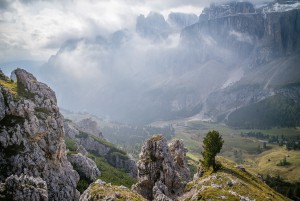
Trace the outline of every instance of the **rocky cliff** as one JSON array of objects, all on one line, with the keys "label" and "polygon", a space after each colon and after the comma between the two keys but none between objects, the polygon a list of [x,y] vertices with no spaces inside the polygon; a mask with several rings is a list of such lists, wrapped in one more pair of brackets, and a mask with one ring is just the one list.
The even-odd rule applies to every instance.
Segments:
[{"label": "rocky cliff", "polygon": [[[220,77],[216,71],[214,74],[214,88],[210,90],[206,97],[201,101],[203,105],[200,111],[200,116],[215,120],[227,120],[229,115],[234,111],[249,105],[257,103],[271,96],[280,94],[285,96],[291,89],[284,86],[291,83],[298,83],[300,79],[298,67],[300,51],[300,11],[299,2],[295,1],[279,1],[257,8],[255,8],[252,4],[244,2],[239,2],[217,5],[213,4],[208,8],[204,9],[200,17],[199,22],[184,29],[181,35],[182,39],[182,44],[189,47],[191,53],[196,52],[199,57],[199,67],[208,61],[213,60],[223,61],[223,66],[228,65],[227,72],[224,72],[224,77]],[[211,69],[219,70],[221,68],[211,65]],[[295,90],[293,96],[298,97],[299,93]],[[224,83],[220,85],[216,84],[219,81]],[[197,93],[204,92],[201,88]],[[195,102],[194,107],[200,103]]]},{"label": "rocky cliff", "polygon": [[91,153],[104,157],[112,166],[117,168],[122,169],[129,173],[131,176],[136,177],[136,168],[135,161],[128,156],[125,152],[121,150],[116,147],[111,143],[104,139],[91,134],[86,132],[83,132],[78,125],[68,120],[64,122],[66,133],[66,137],[72,140],[76,143],[76,151],[80,152],[80,145],[86,150]]},{"label": "rocky cliff", "polygon": [[[128,31],[129,38],[124,37],[116,48],[112,48],[109,41],[104,45],[91,38],[86,38],[76,42],[67,44],[49,62],[46,68],[51,70],[49,74],[54,78],[63,77],[60,83],[67,83],[68,87],[57,89],[67,92],[68,88],[79,90],[82,97],[88,96],[90,84],[98,83],[92,98],[85,100],[79,98],[77,94],[72,94],[72,101],[63,100],[64,104],[72,110],[85,103],[89,112],[107,115],[116,120],[132,124],[139,123],[139,124],[150,123],[159,119],[165,120],[189,117],[199,114],[200,118],[206,120],[214,120],[221,115],[227,116],[231,111],[246,106],[238,104],[247,90],[259,82],[259,90],[254,94],[250,91],[245,100],[256,100],[261,94],[272,94],[274,83],[287,84],[299,82],[300,76],[298,65],[300,29],[299,10],[300,6],[299,1],[286,1],[282,0],[270,4],[254,5],[250,3],[237,1],[231,3],[217,2],[204,10],[197,21],[194,14],[171,13],[166,21],[163,15],[156,13],[138,17],[135,31]],[[99,79],[90,77],[91,83],[76,87],[78,83],[71,79],[67,80],[64,76],[58,76],[65,73],[59,61],[63,60],[67,54],[77,55],[75,49],[84,43],[84,53],[91,51],[93,54],[87,54],[82,60],[87,59],[96,64],[107,79]],[[243,89],[241,93],[232,92],[227,96],[224,89],[233,85]],[[217,107],[222,107],[223,99],[230,106],[223,111],[213,111]],[[217,106],[209,102],[216,97],[223,97],[222,101],[218,101]],[[95,54],[102,55],[100,59],[90,56]],[[109,71],[104,70],[106,66],[111,66]],[[256,103],[253,101],[249,101],[246,105]],[[118,37],[122,38],[120,33],[115,33]],[[121,93],[117,90],[124,87]],[[181,27],[174,31],[175,26]],[[178,33],[181,28],[180,39]],[[114,38],[113,34],[107,38]],[[124,70],[127,73],[118,73]]]},{"label": "rocky cliff", "polygon": [[77,123],[78,126],[80,130],[85,131],[83,132],[89,133],[101,138],[104,138],[101,131],[100,130],[96,121],[95,121],[90,118],[86,118],[88,119],[83,119]]},{"label": "rocky cliff", "polygon": [[167,23],[162,15],[156,12],[151,12],[145,17],[144,15],[140,15],[137,19],[136,28],[137,33],[138,33],[142,36],[150,39],[154,41],[160,41],[163,39],[167,38],[167,36],[171,33],[171,29],[168,23]]},{"label": "rocky cliff", "polygon": [[38,177],[39,178],[36,178],[21,174],[20,176],[12,175],[7,178],[6,178],[5,182],[0,184],[0,200],[12,200],[19,201],[23,200],[40,201],[48,201],[49,197],[48,196],[48,191],[46,182],[42,179]]},{"label": "rocky cliff", "polygon": [[299,53],[300,47],[300,41],[299,37],[300,33],[300,9],[289,9],[281,11],[272,10],[273,4],[267,6],[259,9],[254,9],[254,7],[251,3],[243,2],[234,2],[236,3],[223,4],[218,6],[214,5],[203,10],[199,22],[184,29],[182,33],[183,41],[190,41],[194,43],[197,41],[196,45],[201,46],[208,36],[215,42],[215,46],[224,48],[231,51],[236,55],[242,57],[250,57],[252,61],[250,62],[252,66],[257,66],[268,62],[280,56],[285,56],[297,52]]},{"label": "rocky cliff", "polygon": [[192,181],[189,180],[190,174],[184,161],[186,150],[181,141],[176,140],[168,144],[164,138],[160,136],[154,136],[145,141],[140,154],[140,158],[137,163],[138,167],[138,182],[132,187],[132,191],[121,186],[115,186],[99,180],[90,185],[88,189],[81,195],[80,200],[84,201],[109,200],[142,200],[169,201],[176,200],[180,201],[195,200],[241,200],[245,201],[258,200],[267,200],[274,201],[278,200],[287,201],[290,200],[267,186],[259,175],[254,175],[249,172],[243,167],[221,157],[216,158],[221,167],[216,173],[210,169],[203,171],[199,166],[199,171]]},{"label": "rocky cliff", "polygon": [[101,174],[95,162],[91,159],[80,153],[76,154],[70,154],[67,156],[68,160],[73,166],[75,170],[79,173],[80,177],[83,177],[87,179],[85,180],[91,181],[95,181],[100,174]]},{"label": "rocky cliff", "polygon": [[[29,197],[22,197],[22,188],[26,189],[27,184],[37,187],[35,193],[32,192],[32,200],[39,200],[39,195],[41,200],[79,200],[79,193],[75,188],[80,177],[68,161],[66,156],[64,139],[63,118],[58,109],[55,93],[46,85],[37,81],[33,75],[21,69],[17,69],[11,74],[14,81],[4,76],[1,71],[0,84],[0,176],[0,182],[5,182],[7,199],[16,196],[16,200],[22,200]],[[24,184],[20,191],[19,183]],[[19,180],[23,182],[9,182]]]},{"label": "rocky cliff", "polygon": [[137,162],[138,172],[138,183],[133,186],[133,190],[137,192],[147,199],[150,200],[171,200],[183,193],[183,189],[190,178],[189,171],[186,167],[185,159],[185,155],[186,151],[183,147],[182,142],[177,141],[171,143],[169,147],[166,140],[162,136],[158,135],[159,136],[154,136],[146,141],[143,146],[141,151],[139,161]]},{"label": "rocky cliff", "polygon": [[[291,94],[288,96],[299,96],[297,90],[292,94],[288,88],[281,88],[288,84],[300,82],[300,75],[298,66],[300,55],[300,1],[276,1],[268,4],[257,5],[247,2],[216,3],[207,8],[203,9],[198,21],[184,28],[181,33],[180,43],[176,49],[176,56],[167,56],[164,60],[171,60],[161,64],[162,67],[166,65],[172,66],[164,72],[165,77],[169,77],[167,82],[153,90],[145,97],[152,99],[151,95],[156,94],[154,100],[164,107],[157,111],[163,111],[163,114],[157,114],[162,118],[182,117],[195,115],[204,120],[218,120],[226,122],[231,113],[236,110],[261,101],[269,97],[279,94]],[[163,94],[163,98],[156,98]],[[172,17],[177,19],[177,14]],[[278,126],[277,124],[271,126]]]},{"label": "rocky cliff", "polygon": [[181,31],[183,28],[189,26],[198,22],[198,18],[197,15],[193,14],[182,13],[172,12],[168,15],[168,19],[167,20],[169,23],[173,28]]}]

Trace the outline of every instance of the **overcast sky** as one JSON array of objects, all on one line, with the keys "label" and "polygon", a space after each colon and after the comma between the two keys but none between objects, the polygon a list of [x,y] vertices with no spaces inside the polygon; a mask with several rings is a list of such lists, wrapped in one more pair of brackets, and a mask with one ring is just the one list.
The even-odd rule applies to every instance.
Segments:
[{"label": "overcast sky", "polygon": [[[86,109],[91,112],[96,112],[94,108],[104,111],[108,108],[114,108],[110,100],[115,100],[117,105],[120,99],[125,103],[118,108],[117,113],[123,108],[126,102],[133,102],[129,97],[137,99],[144,96],[136,97],[137,92],[144,90],[151,90],[173,79],[172,69],[186,60],[183,55],[188,54],[183,50],[177,48],[181,35],[177,32],[158,44],[134,33],[137,17],[141,14],[147,15],[151,11],[156,11],[167,17],[170,12],[194,13],[198,16],[204,7],[209,5],[214,0],[0,0],[0,64],[24,60],[42,61],[46,65],[37,64],[43,68],[28,69],[22,64],[17,66],[31,71],[41,81],[49,85],[56,92],[60,106],[69,109],[82,111]],[[98,36],[109,37],[114,31],[126,29],[130,32],[128,40],[117,48],[112,47],[106,48],[98,41]],[[8,74],[13,66],[6,64],[0,67],[6,66],[4,72]],[[189,59],[190,63],[198,63],[197,56]],[[33,62],[29,62],[28,66],[32,67]],[[93,102],[87,102],[86,97]],[[167,77],[166,72],[171,72]],[[214,49],[213,53],[219,52]],[[225,0],[218,0],[219,3]],[[255,0],[256,2],[265,0]],[[186,62],[182,66],[187,66]]]},{"label": "overcast sky", "polygon": [[62,44],[68,39],[84,37],[91,37],[97,35],[103,35],[124,28],[132,28],[135,26],[136,16],[142,13],[146,15],[151,11],[157,11],[167,16],[171,11],[176,12],[189,12],[199,15],[204,7],[210,4],[213,0],[62,0],[0,0],[0,63],[8,62],[16,60],[46,60],[57,51]]},{"label": "overcast sky", "polygon": [[99,34],[104,35],[123,28],[133,28],[135,25],[136,16],[140,14],[147,14],[151,11],[156,11],[167,15],[170,11],[191,12],[199,15],[201,11],[205,1],[191,0],[187,1],[175,0],[148,0],[150,1],[142,0],[48,0],[0,0],[0,63],[17,60],[27,59],[28,60],[47,60],[51,55],[56,53],[59,48],[68,38],[92,37]]}]

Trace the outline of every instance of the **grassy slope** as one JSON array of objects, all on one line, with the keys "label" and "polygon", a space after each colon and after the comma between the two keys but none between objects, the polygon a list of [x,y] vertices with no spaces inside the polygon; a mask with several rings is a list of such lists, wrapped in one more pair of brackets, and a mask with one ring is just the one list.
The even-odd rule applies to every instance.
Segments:
[{"label": "grassy slope", "polygon": [[[89,153],[88,157],[95,161],[96,164],[101,173],[101,174],[98,178],[105,182],[110,183],[114,185],[122,185],[129,188],[135,183],[136,183],[136,179],[128,175],[127,173],[120,169],[114,167],[110,165],[104,157],[97,156]],[[77,189],[82,193],[87,189],[91,182],[85,178],[81,177],[77,185]],[[66,154],[75,154],[77,153],[73,151],[69,151],[71,152]]]},{"label": "grassy slope", "polygon": [[0,85],[3,87],[8,89],[9,91],[10,92],[15,95],[17,94],[17,83],[12,80],[11,80],[3,74],[0,71]]},{"label": "grassy slope", "polygon": [[129,200],[134,201],[147,201],[142,196],[135,193],[126,188],[121,187],[108,184],[105,184],[93,183],[90,187],[88,192],[89,196],[89,200],[97,201],[97,200],[101,201],[102,200],[106,200],[125,201]]},{"label": "grassy slope", "polygon": [[[293,150],[289,151],[284,148],[278,147],[277,147],[270,150],[264,152],[254,157],[250,157],[247,161],[247,168],[253,172],[257,172],[258,169],[260,174],[266,175],[268,174],[274,177],[280,176],[281,177],[289,181],[294,182],[300,181],[300,151],[295,151]],[[288,163],[288,165],[284,166],[279,166],[277,165],[285,156]]]},{"label": "grassy slope", "polygon": [[222,169],[215,173],[213,173],[210,171],[206,172],[203,177],[189,183],[186,188],[186,193],[178,200],[191,200],[193,196],[193,198],[198,198],[194,200],[234,200],[240,201],[242,197],[247,197],[253,200],[273,200],[275,201],[280,200],[284,201],[289,199],[276,192],[265,184],[262,180],[246,171],[245,172],[235,167],[235,163],[232,162],[222,157],[218,157],[218,161],[222,163]]},{"label": "grassy slope", "polygon": [[185,125],[181,125],[180,123],[175,126],[175,139],[183,139],[185,146],[189,149],[188,156],[194,159],[198,158],[199,160],[201,154],[202,148],[202,141],[205,134],[210,130],[218,130],[223,137],[225,141],[224,146],[222,150],[222,154],[227,157],[233,157],[233,149],[240,149],[247,153],[254,153],[260,142],[247,139],[240,136],[240,131],[231,129],[228,127],[222,125],[203,122],[197,121],[188,121]]},{"label": "grassy slope", "polygon": [[[240,137],[240,132],[260,132],[271,135],[276,135],[280,136],[283,134],[286,136],[293,136],[300,135],[300,128],[275,128],[266,130],[254,129],[256,130],[238,129],[232,129],[227,126],[217,124],[198,121],[178,122],[172,122],[175,128],[175,138],[183,140],[185,145],[188,150],[187,156],[195,162],[201,158],[202,142],[204,135],[210,130],[218,130],[223,137],[225,141],[221,154],[221,155],[234,161],[237,160],[234,155],[234,151],[237,150],[242,153],[242,160],[246,160],[251,170],[264,174],[269,173],[266,169],[270,167],[259,161],[265,161],[266,155],[269,153],[276,156],[274,159],[274,163],[279,162],[288,151],[284,149],[272,149],[261,154],[257,155],[257,149],[260,144],[258,139]],[[300,165],[297,160],[292,156],[300,156],[300,151],[289,151],[290,158],[286,159],[291,162],[291,167],[272,167],[273,175],[278,176],[274,173],[277,173],[285,179],[289,181],[295,181],[297,180],[292,178],[299,178],[300,174],[299,169]],[[296,172],[299,177],[294,177],[294,173]],[[263,159],[259,158],[263,157]]]},{"label": "grassy slope", "polygon": [[[116,168],[109,164],[105,158],[94,154],[88,153],[88,157],[95,161],[96,164],[101,173],[101,174],[98,178],[108,183],[110,183],[114,185],[122,185],[127,187],[130,188],[132,184],[136,183],[136,179],[130,176],[124,171],[120,169]],[[76,154],[77,152],[77,147],[75,141],[72,139],[66,138],[65,141],[67,149],[69,150],[67,154]],[[83,192],[89,185],[91,183],[84,178],[82,178],[79,182],[77,188],[80,192]],[[103,141],[106,143],[110,143],[101,139],[101,143]],[[118,150],[115,146],[114,148],[113,146],[114,150]],[[125,152],[120,150],[121,154]],[[112,152],[115,153],[119,153],[117,152]],[[108,144],[112,146],[114,145]]]},{"label": "grassy slope", "polygon": [[132,184],[136,183],[136,179],[135,179],[122,170],[119,169],[112,166],[107,162],[105,158],[101,157],[91,154],[89,154],[88,157],[89,157],[95,161],[97,166],[101,172],[101,176],[99,178],[104,181],[107,182],[111,183],[114,185],[122,185],[127,187],[130,188]]}]

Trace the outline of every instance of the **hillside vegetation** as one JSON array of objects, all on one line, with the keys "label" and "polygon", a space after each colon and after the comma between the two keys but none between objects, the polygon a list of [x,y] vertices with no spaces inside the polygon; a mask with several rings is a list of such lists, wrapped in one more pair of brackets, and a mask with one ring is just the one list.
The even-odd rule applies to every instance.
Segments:
[{"label": "hillside vegetation", "polygon": [[218,162],[222,164],[222,168],[216,172],[209,171],[205,172],[203,176],[187,184],[184,195],[178,199],[181,200],[227,200],[236,201],[245,200],[263,200],[278,201],[291,200],[278,193],[274,190],[265,184],[259,177],[255,176],[242,168],[243,167],[236,166],[236,164],[222,157],[217,157]]},{"label": "hillside vegetation", "polygon": [[[257,172],[263,175],[269,175],[273,177],[280,177],[291,182],[296,182],[300,181],[300,152],[293,150],[288,151],[286,148],[281,147],[277,147],[270,150],[265,151],[257,156],[247,159],[245,165],[247,165],[248,169],[253,172]],[[282,160],[286,160],[286,164],[281,164]]]},{"label": "hillside vegetation", "polygon": [[251,129],[258,128],[264,129],[271,128],[276,126],[283,127],[295,127],[300,125],[300,104],[293,99],[282,95],[276,95],[267,98],[257,103],[252,104],[239,109],[235,111],[230,114],[226,123],[230,126],[234,127]]}]

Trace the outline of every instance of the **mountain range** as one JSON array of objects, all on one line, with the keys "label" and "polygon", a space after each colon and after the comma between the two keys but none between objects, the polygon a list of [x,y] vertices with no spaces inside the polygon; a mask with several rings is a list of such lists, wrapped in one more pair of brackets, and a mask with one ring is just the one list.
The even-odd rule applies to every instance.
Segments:
[{"label": "mountain range", "polygon": [[[158,120],[192,117],[204,120],[219,121],[239,127],[261,127],[252,121],[246,125],[242,122],[249,121],[241,114],[249,107],[256,107],[268,100],[279,104],[277,99],[291,101],[295,106],[290,110],[298,111],[299,91],[298,83],[300,79],[299,66],[300,32],[299,1],[279,1],[259,6],[244,2],[236,2],[223,5],[214,4],[203,10],[197,21],[194,14],[171,13],[166,20],[162,14],[152,12],[147,16],[140,15],[137,19],[136,30],[123,29],[108,36],[98,36],[94,38],[80,38],[67,41],[60,49],[44,66],[38,75],[55,89],[62,106],[68,109],[91,111],[96,114],[131,123],[147,123]],[[267,126],[277,126],[281,124],[278,120],[267,123]],[[291,118],[291,126],[296,125],[299,119]],[[283,111],[279,108],[278,114],[286,116]],[[244,119],[238,123],[236,116]],[[77,58],[73,62],[70,58]],[[63,95],[68,91],[68,96]],[[268,111],[263,111],[268,116]]]},{"label": "mountain range", "polygon": [[[162,14],[152,12],[147,16],[138,16],[135,30],[120,30],[111,34],[87,38],[76,38],[65,42],[57,53],[51,57],[47,63],[37,69],[38,79],[25,70],[19,68],[13,71],[9,78],[0,70],[0,200],[155,200],[160,201],[185,200],[290,200],[267,186],[262,176],[244,166],[235,164],[222,157],[217,157],[218,171],[196,164],[196,160],[187,157],[187,151],[182,140],[174,139],[168,143],[165,137],[172,138],[175,131],[172,125],[158,128],[149,126],[142,127],[125,125],[110,122],[111,127],[106,128],[111,134],[117,136],[123,133],[123,140],[137,133],[136,138],[146,139],[138,135],[142,133],[143,137],[162,131],[162,135],[155,135],[144,141],[137,162],[121,147],[117,147],[106,139],[93,119],[81,119],[76,122],[64,118],[60,111],[59,105],[69,108],[83,107],[87,110],[108,115],[114,119],[143,124],[160,120],[183,118],[197,119],[225,123],[234,128],[294,127],[299,125],[300,101],[299,71],[300,39],[300,2],[295,0],[281,1],[256,6],[247,2],[236,2],[224,4],[214,4],[204,9],[199,17],[192,14],[171,13],[166,20]],[[284,166],[293,162],[291,157],[285,155],[279,166]],[[58,100],[53,89],[39,81],[41,77],[58,91]],[[194,125],[198,133],[203,125]],[[193,167],[194,176],[187,166]],[[237,136],[231,133],[229,140]],[[263,160],[271,161],[269,155]],[[188,164],[189,160],[194,160],[193,164]],[[70,116],[72,112],[64,112]],[[262,141],[266,149],[266,141]],[[193,141],[201,139],[197,137]]]}]

